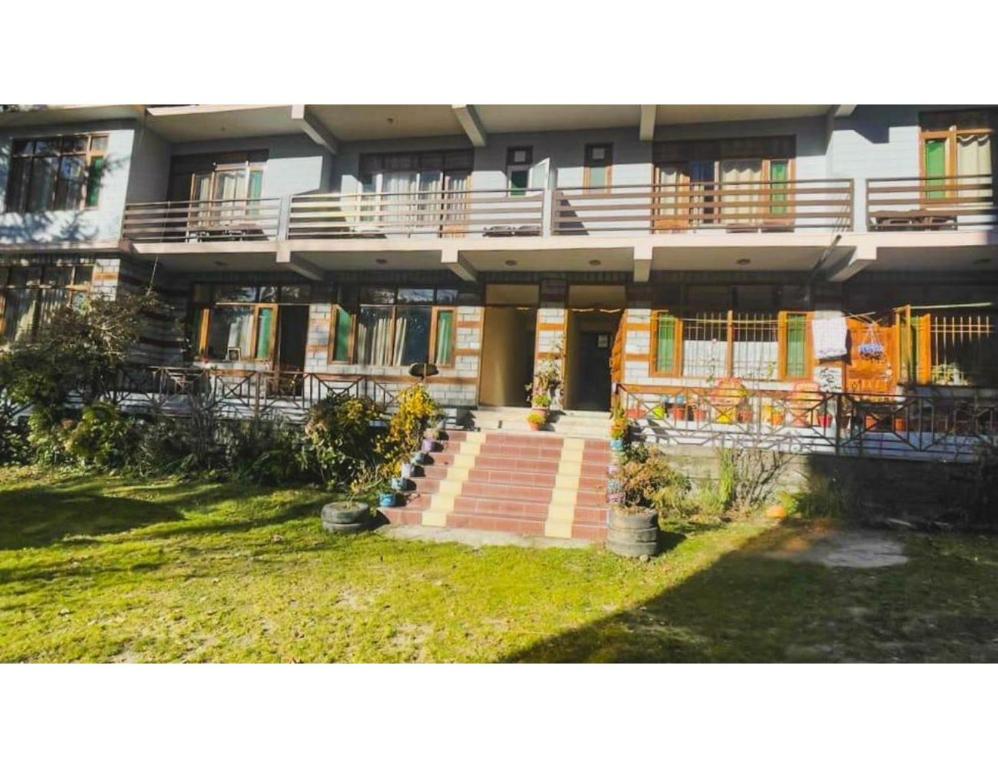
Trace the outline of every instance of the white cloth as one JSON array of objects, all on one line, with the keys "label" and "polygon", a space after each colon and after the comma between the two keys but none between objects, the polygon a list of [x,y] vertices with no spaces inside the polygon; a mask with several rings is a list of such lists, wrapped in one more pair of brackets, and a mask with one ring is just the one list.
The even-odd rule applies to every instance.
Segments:
[{"label": "white cloth", "polygon": [[847,326],[845,317],[834,317],[830,318],[814,319],[812,323],[812,333],[815,358],[820,360],[844,357],[847,353],[846,341],[847,337]]}]

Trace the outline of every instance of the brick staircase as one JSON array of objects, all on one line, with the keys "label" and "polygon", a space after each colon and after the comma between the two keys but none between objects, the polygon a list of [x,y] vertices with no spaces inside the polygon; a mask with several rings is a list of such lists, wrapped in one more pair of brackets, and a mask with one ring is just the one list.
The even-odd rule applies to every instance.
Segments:
[{"label": "brick staircase", "polygon": [[603,541],[606,536],[606,483],[610,452],[608,440],[486,430],[477,432],[452,431],[431,456],[432,463],[424,467],[422,477],[412,478],[416,488],[409,493],[405,506],[381,509],[393,524],[465,528],[537,536]]}]

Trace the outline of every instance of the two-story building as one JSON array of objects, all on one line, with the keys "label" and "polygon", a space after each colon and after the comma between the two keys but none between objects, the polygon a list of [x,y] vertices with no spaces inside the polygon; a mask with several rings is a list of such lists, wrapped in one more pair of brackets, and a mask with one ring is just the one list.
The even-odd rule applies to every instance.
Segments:
[{"label": "two-story building", "polygon": [[[726,413],[723,389],[767,393],[744,423],[833,430],[830,400],[804,416],[785,413],[793,397],[843,392],[871,402],[947,387],[949,393],[980,393],[996,385],[995,303],[998,298],[998,238],[992,182],[995,108],[978,106],[370,105],[155,106],[55,106],[0,112],[0,335],[6,342],[35,332],[53,306],[89,291],[139,291],[151,286],[173,307],[173,316],[150,318],[136,357],[147,364],[270,373],[300,395],[305,383],[365,377],[390,392],[412,381],[410,365],[429,361],[439,369],[429,384],[436,399],[452,407],[522,406],[536,367],[553,358],[563,369],[563,409],[606,411],[615,393],[637,417],[697,431],[707,420],[737,426],[744,418]],[[913,431],[912,415],[887,421],[894,435]]]}]

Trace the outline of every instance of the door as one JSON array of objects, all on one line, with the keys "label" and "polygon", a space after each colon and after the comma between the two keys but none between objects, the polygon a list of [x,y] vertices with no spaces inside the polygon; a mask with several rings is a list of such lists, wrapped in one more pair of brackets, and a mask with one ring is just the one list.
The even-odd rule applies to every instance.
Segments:
[{"label": "door", "polygon": [[277,364],[279,369],[283,371],[303,371],[305,366],[308,317],[308,307],[303,305],[282,305],[279,312],[278,351]]},{"label": "door", "polygon": [[610,380],[611,354],[613,346],[613,332],[608,331],[582,331],[579,335],[578,344],[579,368],[583,373],[574,384],[574,408],[580,410],[591,410],[602,411],[609,410],[610,404],[611,384]]}]

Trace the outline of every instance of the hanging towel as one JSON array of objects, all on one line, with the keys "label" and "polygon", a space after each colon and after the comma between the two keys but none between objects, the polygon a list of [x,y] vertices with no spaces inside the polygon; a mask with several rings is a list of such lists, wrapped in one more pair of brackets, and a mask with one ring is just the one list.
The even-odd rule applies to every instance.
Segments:
[{"label": "hanging towel", "polygon": [[845,317],[833,317],[813,320],[812,327],[813,342],[815,358],[820,360],[843,357],[847,354],[846,342],[847,338],[847,326]]}]

